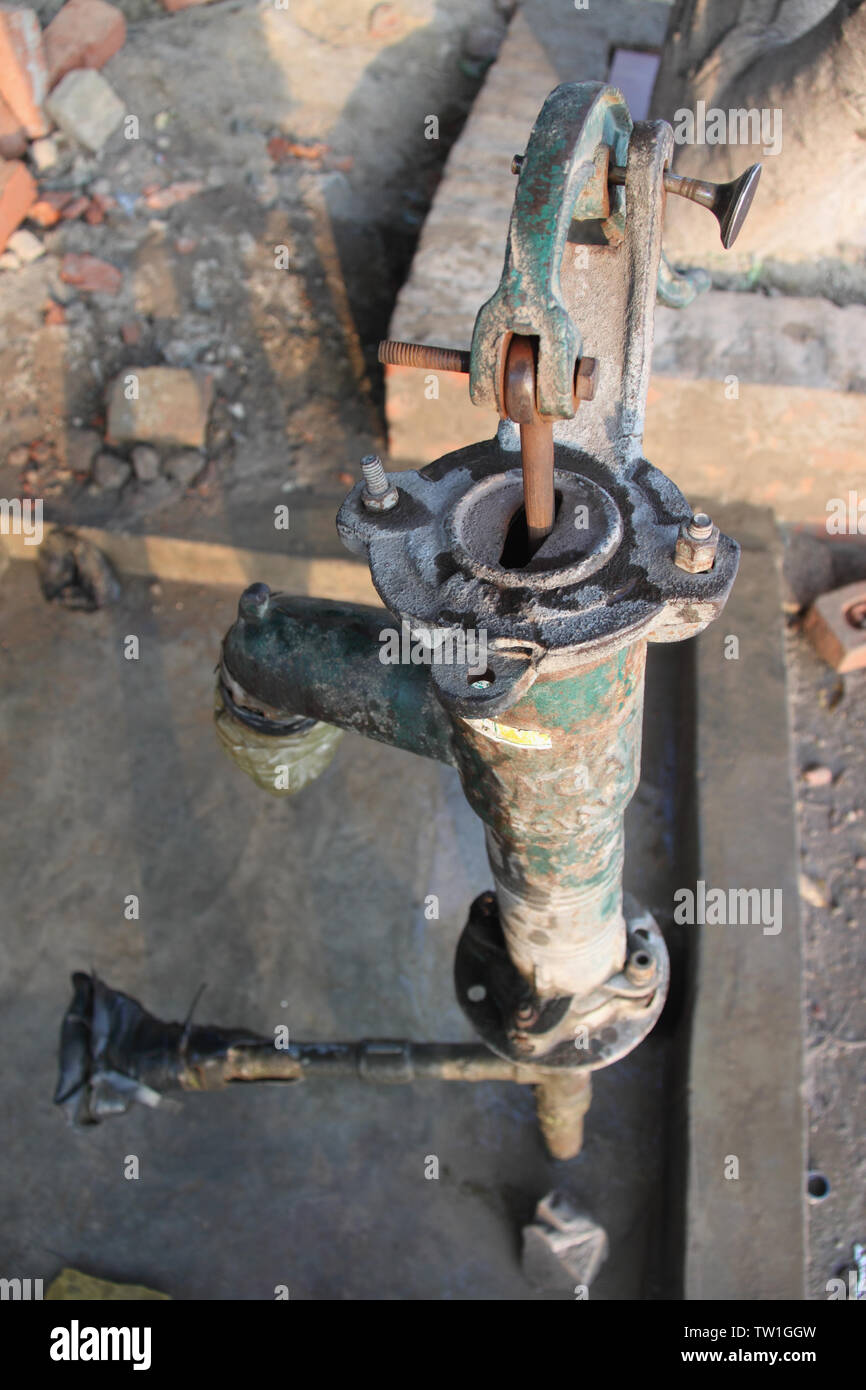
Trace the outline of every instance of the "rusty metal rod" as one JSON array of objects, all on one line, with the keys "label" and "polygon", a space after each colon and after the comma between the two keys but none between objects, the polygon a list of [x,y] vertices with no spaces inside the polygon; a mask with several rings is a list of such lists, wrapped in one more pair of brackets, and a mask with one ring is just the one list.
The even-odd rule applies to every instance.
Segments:
[{"label": "rusty metal rod", "polygon": [[554,445],[552,424],[540,420],[519,425],[528,544],[530,557],[538,550],[552,530],[555,516],[554,471]]},{"label": "rusty metal rod", "polygon": [[374,1083],[406,1084],[418,1079],[473,1082],[500,1081],[537,1085],[550,1079],[550,1071],[536,1066],[516,1064],[475,1043],[418,1043],[405,1040],[365,1040],[353,1042],[299,1042],[279,1051],[271,1040],[233,1046],[221,1054],[195,1056],[177,1076],[182,1090],[218,1089],[233,1082],[282,1081],[288,1082],[333,1076],[355,1076]]},{"label": "rusty metal rod", "polygon": [[470,370],[470,352],[461,350],[405,342],[397,340],[384,340],[379,343],[378,352],[378,361],[385,365],[404,366],[464,374],[468,374]]},{"label": "rusty metal rod", "polygon": [[536,367],[534,346],[530,338],[514,334],[509,345],[506,360],[504,393],[507,415],[519,425],[529,557],[535,553],[552,530],[555,516],[554,469],[554,446],[552,422],[544,421],[539,415],[536,402]]}]

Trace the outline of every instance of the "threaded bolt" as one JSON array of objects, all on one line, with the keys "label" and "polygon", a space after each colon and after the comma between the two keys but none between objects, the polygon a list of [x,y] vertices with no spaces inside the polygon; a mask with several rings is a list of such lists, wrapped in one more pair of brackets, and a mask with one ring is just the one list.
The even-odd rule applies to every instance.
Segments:
[{"label": "threaded bolt", "polygon": [[378,352],[378,361],[384,365],[404,366],[429,370],[468,374],[470,369],[471,354],[467,351],[422,344],[404,342],[399,340],[384,340],[379,343]]},{"label": "threaded bolt", "polygon": [[706,540],[711,536],[713,527],[711,519],[705,512],[699,512],[694,514],[689,524],[688,531],[690,536],[696,540]]},{"label": "threaded bolt", "polygon": [[688,520],[681,523],[679,535],[676,542],[674,561],[677,567],[691,573],[704,573],[713,569],[719,540],[719,530],[705,512],[697,512]]},{"label": "threaded bolt", "polygon": [[373,453],[361,459],[361,467],[365,482],[362,497],[363,504],[367,510],[381,512],[390,510],[396,505],[399,499],[398,489],[389,483],[381,459]]}]

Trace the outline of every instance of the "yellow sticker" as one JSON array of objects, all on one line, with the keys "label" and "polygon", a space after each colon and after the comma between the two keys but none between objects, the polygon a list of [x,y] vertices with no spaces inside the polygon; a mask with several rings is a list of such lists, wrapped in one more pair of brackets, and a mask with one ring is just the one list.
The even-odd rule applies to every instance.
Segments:
[{"label": "yellow sticker", "polygon": [[465,719],[465,722],[482,734],[496,741],[514,746],[539,750],[552,749],[552,742],[550,736],[534,730],[513,728],[492,719]]}]

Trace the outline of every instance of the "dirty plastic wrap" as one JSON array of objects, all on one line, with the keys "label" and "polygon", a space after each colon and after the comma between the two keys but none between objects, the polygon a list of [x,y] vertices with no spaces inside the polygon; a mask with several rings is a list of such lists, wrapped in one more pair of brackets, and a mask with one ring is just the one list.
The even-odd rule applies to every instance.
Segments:
[{"label": "dirty plastic wrap", "polygon": [[323,772],[331,762],[344,731],[338,727],[316,720],[310,727],[298,732],[274,734],[253,729],[233,716],[225,705],[218,681],[215,697],[215,722],[218,739],[233,761],[262,789],[276,796],[294,795]]},{"label": "dirty plastic wrap", "polygon": [[164,1022],[154,1017],[134,998],[110,987],[95,975],[75,971],[72,977],[74,993],[61,1028],[58,1083],[53,1101],[66,1109],[69,1120],[76,1125],[94,1124],[107,1117],[125,1113],[134,1102],[154,1108],[165,1103],[164,1092],[207,1087],[208,1062],[226,1055],[230,1048],[260,1046],[263,1038],[244,1030],[178,1022]]}]

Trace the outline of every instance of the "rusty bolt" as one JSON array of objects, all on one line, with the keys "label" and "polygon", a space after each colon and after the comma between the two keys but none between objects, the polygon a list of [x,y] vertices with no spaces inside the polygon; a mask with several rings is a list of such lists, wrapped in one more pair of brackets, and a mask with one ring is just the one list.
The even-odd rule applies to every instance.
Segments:
[{"label": "rusty bolt", "polygon": [[516,176],[520,173],[525,157],[524,155],[517,154],[513,156],[511,163],[511,173]]},{"label": "rusty bolt", "polygon": [[625,972],[627,977],[633,984],[638,985],[648,984],[656,974],[656,965],[650,953],[645,948],[641,948],[630,955],[626,965]]},{"label": "rusty bolt", "polygon": [[398,340],[384,340],[379,343],[378,352],[378,361],[384,365],[406,366],[430,370],[468,374],[470,369],[470,352],[429,345],[409,343]]},{"label": "rusty bolt", "polygon": [[674,560],[677,567],[691,573],[707,572],[713,568],[719,539],[719,530],[706,513],[698,512],[689,520],[682,523],[676,543]]},{"label": "rusty bolt", "polygon": [[399,499],[398,489],[389,483],[380,458],[376,455],[369,455],[361,459],[361,467],[365,481],[362,497],[363,504],[367,510],[379,512],[387,511],[395,507]]}]

